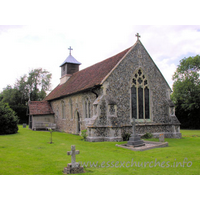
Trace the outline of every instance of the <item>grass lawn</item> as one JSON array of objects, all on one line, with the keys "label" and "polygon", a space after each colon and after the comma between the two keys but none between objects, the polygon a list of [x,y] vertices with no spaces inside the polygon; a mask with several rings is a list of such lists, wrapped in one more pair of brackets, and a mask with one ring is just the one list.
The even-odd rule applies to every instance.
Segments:
[{"label": "grass lawn", "polygon": [[[181,130],[183,138],[181,139],[164,139],[169,143],[169,147],[153,149],[148,151],[136,152],[118,147],[114,144],[122,144],[127,142],[100,142],[92,143],[83,141],[80,136],[58,132],[53,132],[53,144],[49,144],[50,140],[50,133],[43,131],[32,131],[19,125],[19,130],[17,134],[0,136],[0,175],[7,175],[63,175],[62,171],[71,161],[71,156],[67,156],[67,151],[71,151],[71,145],[76,145],[76,149],[80,150],[80,154],[76,156],[76,161],[88,164],[88,167],[84,167],[85,173],[82,174],[93,175],[102,175],[106,174],[115,175],[143,175],[170,174],[174,175],[183,174],[197,175],[200,174],[200,130]],[[184,167],[179,165],[176,168],[176,164],[180,161],[183,165],[184,158],[185,162]],[[89,162],[97,164],[97,167],[93,167],[89,166]],[[153,141],[158,141],[158,139],[149,139]],[[134,162],[138,165],[136,167]]]}]

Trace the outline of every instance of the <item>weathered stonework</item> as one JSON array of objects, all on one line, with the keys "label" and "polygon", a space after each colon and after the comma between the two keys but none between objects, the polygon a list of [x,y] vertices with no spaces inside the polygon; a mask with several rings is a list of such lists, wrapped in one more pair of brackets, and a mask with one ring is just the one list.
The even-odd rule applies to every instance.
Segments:
[{"label": "weathered stonework", "polygon": [[[52,101],[51,104],[53,110],[55,114],[55,122],[57,125],[58,130],[74,134],[80,134],[80,131],[76,129],[79,122],[80,126],[80,130],[83,130],[87,128],[87,124],[89,123],[90,119],[85,117],[85,110],[84,112],[85,107],[85,103],[86,97],[91,102],[90,105],[90,116],[93,116],[93,107],[92,102],[94,102],[96,98],[95,94],[91,92],[83,92],[85,93],[78,94],[71,96],[65,97],[65,98]],[[63,120],[62,115],[62,104],[63,100],[65,103],[65,112],[66,116]],[[97,90],[95,91],[98,93],[101,91]],[[79,114],[79,118],[78,120],[78,116]]]},{"label": "weathered stonework", "polygon": [[[170,99],[170,94],[171,90],[161,73],[139,40],[128,52],[124,57],[112,71],[104,80],[100,89],[90,90],[86,92],[79,93],[56,100],[51,101],[51,105],[55,115],[55,122],[59,130],[79,135],[81,130],[87,129],[87,141],[93,142],[102,141],[122,141],[122,134],[128,133],[132,133],[132,129],[131,88],[133,83],[136,83],[137,79],[133,80],[137,73],[143,77],[144,85],[148,84],[149,96],[149,118],[145,119],[136,119],[135,130],[139,135],[148,132],[152,133],[156,138],[160,133],[164,133],[165,138],[170,137],[181,138],[180,127],[179,129],[180,124],[174,113],[174,106]],[[86,98],[88,102],[85,104]],[[63,114],[63,109],[65,113]],[[63,103],[64,109],[62,106]]]},{"label": "weathered stonework", "polygon": [[[109,137],[111,137],[111,131],[110,127],[117,129],[119,133],[118,136],[125,133],[131,133],[132,129],[131,120],[132,122],[130,101],[131,97],[131,82],[135,73],[140,69],[144,74],[147,78],[149,86],[150,92],[150,119],[136,119],[136,129],[135,129],[138,134],[143,134],[147,132],[153,133],[156,138],[159,133],[164,133],[165,137],[171,137],[180,138],[181,136],[179,126],[180,124],[175,115],[170,115],[170,104],[169,106],[170,98],[170,89],[167,83],[161,73],[152,60],[140,42],[138,42],[134,48],[130,51],[122,61],[108,77],[104,83],[102,87],[103,91],[103,95],[99,99],[98,104],[99,110],[99,115],[90,127],[88,141],[105,141]],[[110,105],[109,104],[110,101],[115,102]],[[117,138],[116,134],[113,138]]]},{"label": "weathered stonework", "polygon": [[84,173],[84,168],[81,166],[80,165],[78,162],[76,167],[72,167],[72,165],[70,162],[67,167],[64,168],[63,173],[66,174],[73,174]]}]

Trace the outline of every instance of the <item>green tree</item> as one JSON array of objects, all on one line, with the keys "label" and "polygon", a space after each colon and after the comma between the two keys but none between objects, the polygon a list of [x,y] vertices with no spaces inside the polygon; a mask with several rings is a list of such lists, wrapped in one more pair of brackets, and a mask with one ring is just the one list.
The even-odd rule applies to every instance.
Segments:
[{"label": "green tree", "polygon": [[17,133],[18,129],[18,125],[17,127],[18,122],[18,118],[16,114],[8,105],[9,104],[6,104],[2,102],[0,102],[0,135],[8,134],[12,134]]},{"label": "green tree", "polygon": [[28,79],[27,82],[28,87],[29,87],[31,98],[32,101],[39,101],[44,99],[47,93],[46,92],[50,90],[50,82],[52,75],[48,71],[44,70],[41,69],[43,68],[38,68],[40,69],[35,69],[30,72],[29,73]]},{"label": "green tree", "polygon": [[10,105],[14,105],[18,104],[18,99],[16,98],[17,94],[18,91],[16,89],[9,85],[7,85],[7,87],[3,89],[3,93],[2,91],[1,96],[2,99],[1,99],[4,103],[8,103]]},{"label": "green tree", "polygon": [[9,85],[5,88],[4,88],[2,93],[0,95],[0,101],[5,102],[3,103],[8,103],[12,109],[16,112],[20,119],[20,123],[27,123],[27,115],[26,117],[27,103],[30,97],[31,102],[32,101],[38,101],[42,100],[46,97],[47,93],[50,89],[51,73],[41,68],[37,69],[34,69],[30,71],[28,75],[24,75],[17,79],[15,84],[14,87],[13,87]]},{"label": "green tree", "polygon": [[190,57],[180,60],[180,63],[173,76],[174,83],[173,86],[173,92],[171,96],[172,99],[175,104],[176,108],[176,115],[182,124],[182,127],[187,128],[200,128],[200,120],[199,115],[200,117],[200,80],[199,76],[200,68],[200,56],[196,55],[195,57]]},{"label": "green tree", "polygon": [[20,79],[17,79],[17,80],[14,87],[17,91],[16,95],[15,96],[16,100],[17,98],[18,104],[26,105],[26,104],[29,99],[29,89],[27,81],[28,77],[27,79],[27,75],[23,75],[24,76],[20,77]]},{"label": "green tree", "polygon": [[50,89],[51,83],[50,83],[52,75],[52,74],[47,71],[40,68],[38,69],[34,69],[29,72],[28,76],[26,75],[23,76],[18,79],[15,85],[15,89],[19,90],[18,91],[18,98],[19,98],[21,103],[24,104],[28,101],[30,95],[31,102],[32,101],[39,101],[44,99]]}]

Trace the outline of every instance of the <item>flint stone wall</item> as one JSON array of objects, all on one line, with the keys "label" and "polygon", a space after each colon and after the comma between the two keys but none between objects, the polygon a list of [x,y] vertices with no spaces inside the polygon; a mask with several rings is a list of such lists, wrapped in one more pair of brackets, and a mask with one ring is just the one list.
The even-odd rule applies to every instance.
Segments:
[{"label": "flint stone wall", "polygon": [[[136,119],[136,124],[135,131],[139,134],[145,134],[146,132],[155,133],[165,133],[165,137],[181,137],[180,130],[180,124],[174,113],[172,115],[170,112],[172,106],[170,102],[170,88],[159,70],[139,40],[134,47],[125,57],[107,78],[100,89],[95,91],[98,95],[98,98],[90,91],[77,94],[57,100],[51,102],[52,107],[55,114],[55,121],[59,130],[65,131],[65,132],[77,134],[77,112],[79,113],[80,119],[80,129],[83,130],[87,128],[87,133],[88,135],[87,140],[92,142],[97,141],[122,141],[122,134],[127,133],[132,133],[132,127],[131,123],[132,119],[131,112],[131,83],[134,75],[140,68],[148,81],[150,96],[150,119],[144,120],[140,120]],[[84,107],[84,101],[87,97],[90,102],[90,118],[85,118]],[[64,101],[66,105],[66,119],[62,119],[62,101]],[[70,100],[73,105],[72,113],[73,117],[71,117],[70,105]]]},{"label": "flint stone wall", "polygon": [[[170,89],[167,83],[159,70],[156,66],[143,46],[139,41],[134,48],[128,54],[125,58],[109,76],[102,86],[104,92],[99,105],[100,110],[99,112],[99,116],[93,125],[95,127],[105,126],[109,126],[113,128],[119,128],[121,134],[127,133],[131,133],[132,129],[131,124],[131,82],[135,73],[140,69],[141,69],[144,74],[147,78],[149,86],[150,92],[150,120],[136,120],[136,126],[135,131],[140,134],[143,134],[147,132],[154,133],[170,133],[168,134],[164,134],[168,137],[173,137],[173,132],[174,134],[180,132],[179,126],[180,124],[178,120],[175,115],[170,115],[170,106],[168,102],[170,99]],[[88,131],[92,138],[93,137],[98,138],[111,136],[109,129],[105,129],[102,134],[98,134],[98,127],[95,133],[95,129],[92,131]],[[109,102],[114,102],[115,107],[116,111],[115,116],[110,116],[109,109]],[[174,136],[177,137],[177,134]]]},{"label": "flint stone wall", "polygon": [[[73,95],[56,100],[52,101],[51,104],[53,111],[55,114],[55,122],[59,131],[63,131],[68,133],[77,134],[81,134],[77,132],[77,125],[78,121],[77,116],[77,112],[79,113],[80,121],[80,129],[83,130],[87,128],[87,124],[89,123],[89,118],[85,118],[85,101],[87,97],[90,102],[90,116],[93,116],[93,104],[92,104],[95,100],[96,99],[96,95],[89,91]],[[62,104],[63,100],[65,103],[65,112],[66,116],[64,120],[62,117]],[[101,90],[95,90],[95,92],[99,94]],[[72,105],[72,112],[71,109],[71,103]]]}]

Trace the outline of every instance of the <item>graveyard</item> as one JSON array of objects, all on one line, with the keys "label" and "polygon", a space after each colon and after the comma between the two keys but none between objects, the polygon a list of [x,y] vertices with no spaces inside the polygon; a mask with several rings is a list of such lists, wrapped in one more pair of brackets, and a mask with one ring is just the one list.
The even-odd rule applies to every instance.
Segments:
[{"label": "graveyard", "polygon": [[[74,145],[78,153],[76,153],[76,162],[79,162],[84,169],[84,173],[77,173],[83,175],[166,175],[196,175],[200,174],[200,151],[199,147],[200,143],[200,130],[181,130],[182,135],[182,139],[169,138],[165,138],[165,142],[168,142],[168,146],[163,148],[156,148],[145,151],[134,151],[116,146],[116,144],[121,145],[127,143],[126,141],[120,142],[88,142],[83,140],[81,136],[69,134],[62,132],[52,132],[52,144],[51,141],[51,134],[47,131],[34,131],[29,129],[28,127],[24,128],[19,124],[19,129],[17,134],[7,135],[0,135],[0,175],[64,175],[63,170],[71,161],[71,146]],[[145,141],[150,141],[159,142],[159,139],[151,138],[153,139],[145,139]]]}]

